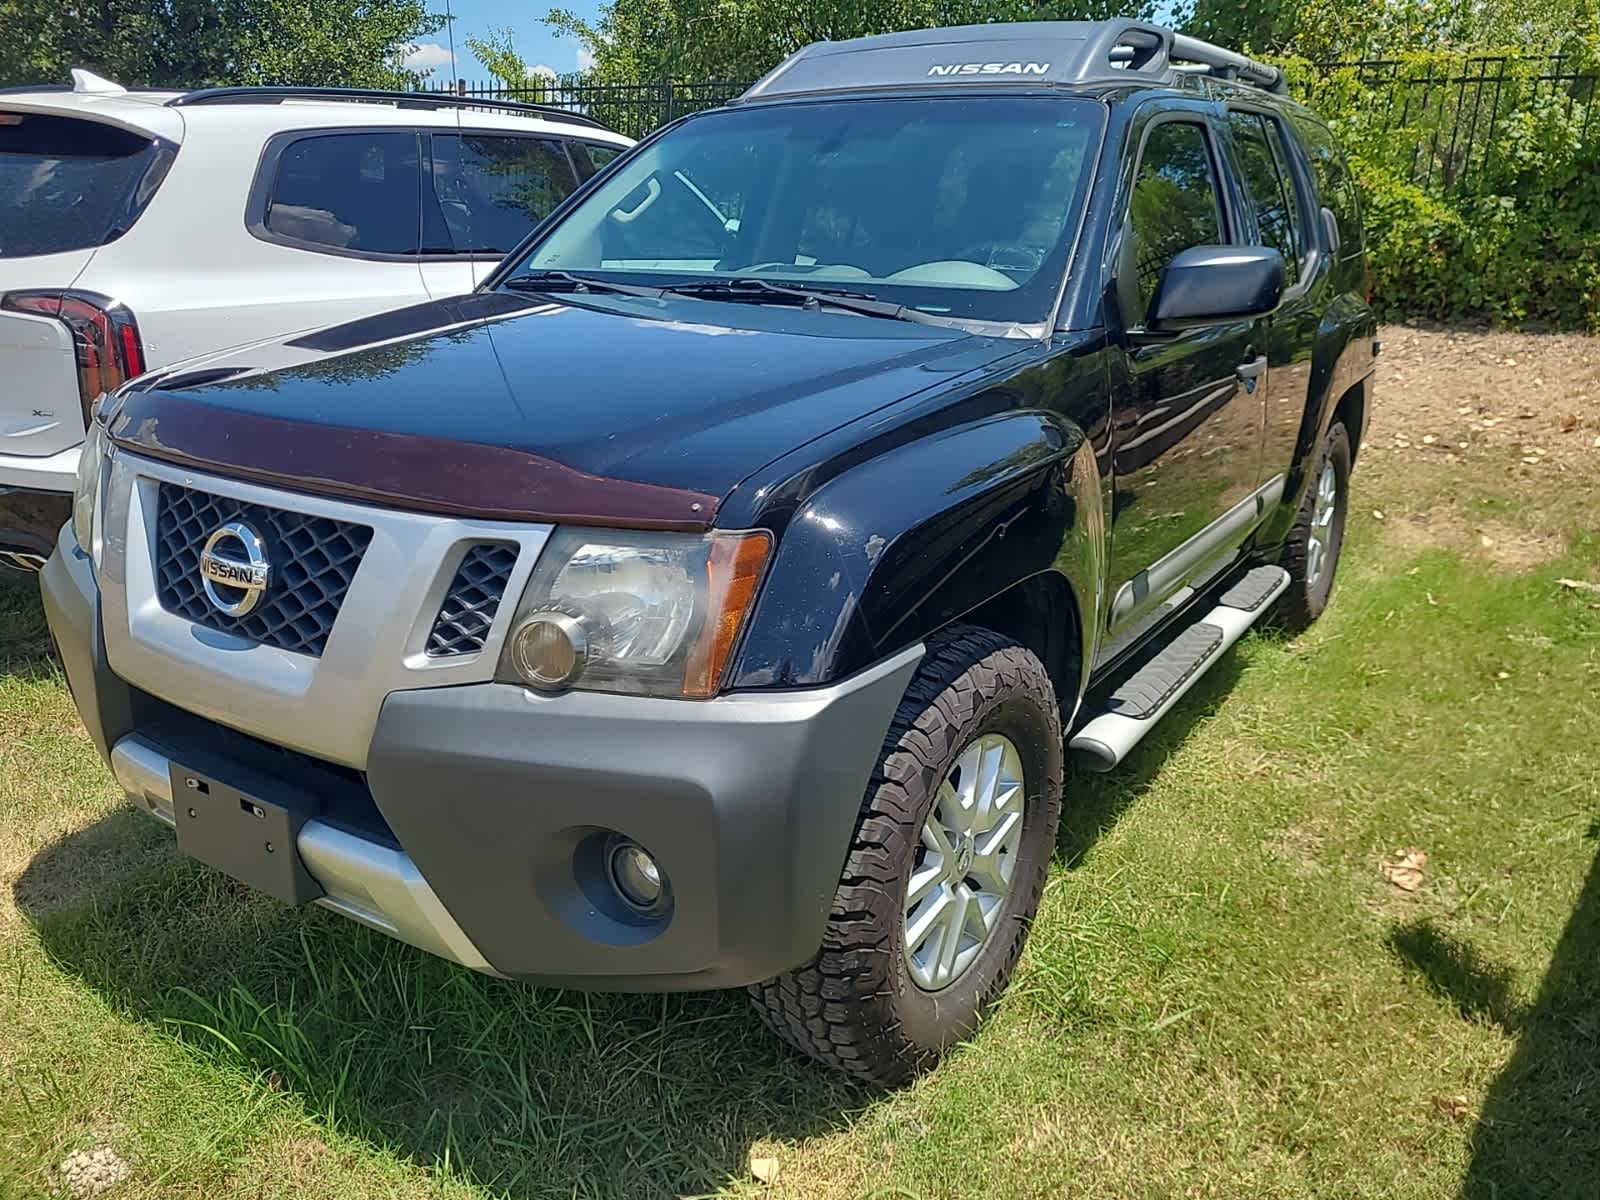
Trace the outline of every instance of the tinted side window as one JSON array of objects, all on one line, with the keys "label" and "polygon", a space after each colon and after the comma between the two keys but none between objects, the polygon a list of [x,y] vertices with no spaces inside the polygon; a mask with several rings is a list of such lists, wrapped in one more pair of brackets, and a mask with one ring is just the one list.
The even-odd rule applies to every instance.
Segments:
[{"label": "tinted side window", "polygon": [[1298,241],[1292,183],[1283,173],[1268,137],[1267,123],[1258,113],[1230,111],[1228,119],[1247,195],[1256,212],[1258,228],[1263,244],[1280,252],[1285,262],[1285,286],[1291,286],[1298,277],[1298,262],[1302,248]]},{"label": "tinted side window", "polygon": [[621,147],[591,143],[582,143],[582,150],[587,156],[595,171],[600,171],[623,152]]},{"label": "tinted side window", "polygon": [[1308,116],[1292,117],[1295,132],[1309,159],[1321,203],[1333,210],[1340,237],[1340,256],[1347,257],[1360,255],[1362,245],[1362,229],[1357,191],[1345,159],[1327,128]]},{"label": "tinted side window", "polygon": [[1285,210],[1287,215],[1297,260],[1302,264],[1311,247],[1309,231],[1314,227],[1314,217],[1304,209],[1299,188],[1295,185],[1290,151],[1282,123],[1274,119],[1263,118],[1262,122],[1272,149],[1279,176],[1282,180],[1287,202]]},{"label": "tinted side window", "polygon": [[1215,171],[1205,130],[1201,125],[1184,121],[1167,121],[1153,128],[1145,142],[1130,202],[1128,242],[1131,246],[1131,267],[1137,283],[1139,321],[1148,313],[1161,272],[1176,253],[1194,246],[1225,242]]},{"label": "tinted side window", "polygon": [[421,179],[417,135],[411,132],[357,132],[311,136],[294,141],[280,155],[265,218],[265,228],[283,238],[341,250],[396,255],[417,254],[419,243]]},{"label": "tinted side window", "polygon": [[0,112],[0,259],[50,254],[101,246],[120,236],[133,225],[162,182],[175,154],[172,146],[97,122],[50,115]]},{"label": "tinted side window", "polygon": [[435,134],[432,139],[432,186],[443,216],[450,251],[501,256],[508,252],[577,187],[577,179],[562,144],[547,139],[479,134]]}]

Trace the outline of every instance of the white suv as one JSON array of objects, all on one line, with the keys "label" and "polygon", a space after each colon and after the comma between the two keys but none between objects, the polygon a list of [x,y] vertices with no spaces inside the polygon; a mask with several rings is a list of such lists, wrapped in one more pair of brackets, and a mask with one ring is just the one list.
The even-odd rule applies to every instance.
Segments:
[{"label": "white suv", "polygon": [[198,355],[469,292],[531,227],[631,142],[579,114],[445,95],[286,88],[226,88],[187,92],[131,91],[79,71],[71,89],[0,90],[0,562],[38,567],[66,518],[88,407],[98,395],[134,375]]}]

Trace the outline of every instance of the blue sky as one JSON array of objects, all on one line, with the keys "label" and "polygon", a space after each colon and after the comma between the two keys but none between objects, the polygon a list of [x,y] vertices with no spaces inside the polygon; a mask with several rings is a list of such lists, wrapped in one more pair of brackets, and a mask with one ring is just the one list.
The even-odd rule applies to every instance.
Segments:
[{"label": "blue sky", "polygon": [[[483,79],[487,74],[465,46],[467,36],[483,36],[493,29],[509,27],[513,32],[517,50],[531,66],[545,65],[562,75],[580,69],[578,41],[569,37],[557,37],[542,20],[552,7],[563,7],[591,20],[597,13],[602,0],[465,0],[450,0],[449,7],[454,12],[455,70],[451,69],[449,36],[445,30],[419,44],[409,62],[417,69],[432,70],[435,81],[461,76],[470,80]],[[445,12],[445,0],[433,0],[432,9]]]}]

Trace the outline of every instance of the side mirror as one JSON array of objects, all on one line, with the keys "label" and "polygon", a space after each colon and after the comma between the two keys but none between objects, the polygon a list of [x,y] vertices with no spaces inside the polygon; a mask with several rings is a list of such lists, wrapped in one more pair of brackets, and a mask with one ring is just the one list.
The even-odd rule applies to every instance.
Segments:
[{"label": "side mirror", "polygon": [[1264,246],[1194,246],[1175,255],[1165,267],[1155,292],[1148,321],[1150,333],[1174,333],[1188,329],[1269,315],[1279,306],[1283,291],[1285,268],[1280,252]]}]

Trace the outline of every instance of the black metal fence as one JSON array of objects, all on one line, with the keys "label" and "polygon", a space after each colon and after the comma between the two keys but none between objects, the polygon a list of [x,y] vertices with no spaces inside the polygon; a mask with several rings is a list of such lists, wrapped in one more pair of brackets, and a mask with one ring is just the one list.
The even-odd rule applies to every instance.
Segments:
[{"label": "black metal fence", "polygon": [[[1337,125],[1346,140],[1428,190],[1443,193],[1483,185],[1481,177],[1517,154],[1523,141],[1559,135],[1581,140],[1600,135],[1598,75],[1564,58],[1473,57],[1453,59],[1377,59],[1289,70],[1295,92]],[[748,83],[733,81],[598,84],[575,79],[534,79],[521,89],[465,80],[428,85],[427,90],[551,105],[587,115],[632,137],[640,137],[679,116],[719,105],[743,92]]]},{"label": "black metal fence", "polygon": [[1561,139],[1581,145],[1600,134],[1600,117],[1595,114],[1599,77],[1591,69],[1564,58],[1494,56],[1446,60],[1376,60],[1322,64],[1293,81],[1297,93],[1323,115],[1334,120],[1351,143],[1425,189],[1440,194],[1492,187],[1505,179],[1504,169],[1540,158],[1539,148]]},{"label": "black metal fence", "polygon": [[744,91],[749,83],[724,81],[603,84],[561,79],[531,79],[526,87],[512,88],[492,83],[461,81],[425,85],[424,91],[447,92],[461,96],[516,101],[553,106],[589,116],[630,137],[639,138],[679,116],[721,105]]}]

